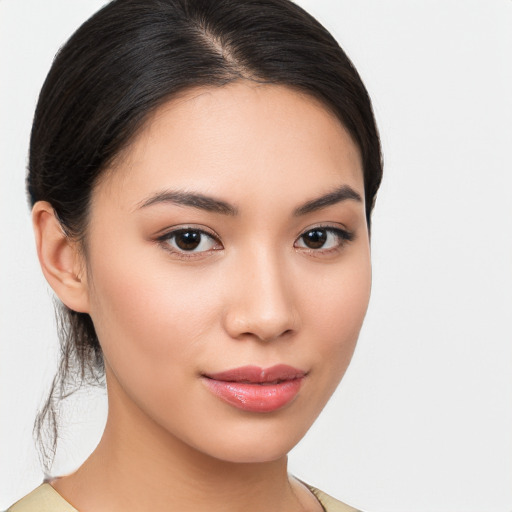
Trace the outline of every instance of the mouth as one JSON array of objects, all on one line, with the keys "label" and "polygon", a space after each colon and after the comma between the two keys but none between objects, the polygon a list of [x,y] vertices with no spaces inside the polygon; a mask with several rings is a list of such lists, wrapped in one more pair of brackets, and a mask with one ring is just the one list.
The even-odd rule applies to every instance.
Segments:
[{"label": "mouth", "polygon": [[307,373],[302,370],[286,365],[277,365],[272,367],[264,369],[254,366],[246,366],[216,373],[202,375],[203,383],[212,393],[225,402],[239,409],[251,412],[272,412],[282,408],[294,400],[300,389],[303,380]]}]

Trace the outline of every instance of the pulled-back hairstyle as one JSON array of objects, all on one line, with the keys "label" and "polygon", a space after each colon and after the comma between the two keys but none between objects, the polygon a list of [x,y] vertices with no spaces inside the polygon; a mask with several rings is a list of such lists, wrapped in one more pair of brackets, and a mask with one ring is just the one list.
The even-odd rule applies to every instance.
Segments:
[{"label": "pulled-back hairstyle", "polygon": [[[367,220],[370,226],[370,215],[382,175],[380,143],[369,97],[357,71],[332,36],[315,19],[289,0],[114,0],[83,24],[58,53],[41,91],[32,128],[27,186],[31,204],[44,199],[51,204],[67,236],[80,242],[85,255],[87,222],[92,189],[100,176],[136,135],[150,114],[162,104],[188,88],[204,86],[222,86],[239,79],[288,86],[317,98],[342,122],[359,148],[362,156]],[[48,472],[55,454],[57,435],[56,413],[58,401],[85,383],[103,382],[104,372],[101,348],[90,316],[58,304],[61,345],[61,362],[48,398],[36,421],[35,430],[39,440],[49,434],[50,443],[41,443],[43,464]]]}]

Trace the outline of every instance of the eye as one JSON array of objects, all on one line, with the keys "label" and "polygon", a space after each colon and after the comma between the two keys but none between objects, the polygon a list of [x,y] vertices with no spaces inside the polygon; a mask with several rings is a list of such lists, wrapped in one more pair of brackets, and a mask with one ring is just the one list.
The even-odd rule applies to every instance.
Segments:
[{"label": "eye", "polygon": [[222,248],[222,246],[217,238],[210,234],[202,230],[193,228],[180,228],[167,233],[158,239],[161,242],[166,244],[171,251],[179,253],[201,253]]},{"label": "eye", "polygon": [[295,243],[295,247],[313,250],[328,250],[342,247],[345,243],[354,239],[353,234],[343,229],[331,227],[315,227],[310,229],[309,229],[300,236]]}]

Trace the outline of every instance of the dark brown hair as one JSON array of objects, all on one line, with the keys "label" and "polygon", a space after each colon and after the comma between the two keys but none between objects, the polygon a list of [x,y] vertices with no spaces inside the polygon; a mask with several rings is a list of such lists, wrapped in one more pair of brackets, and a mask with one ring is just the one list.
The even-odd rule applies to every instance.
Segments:
[{"label": "dark brown hair", "polygon": [[[91,191],[98,178],[141,128],[148,116],[163,103],[187,88],[202,86],[220,86],[241,79],[289,86],[315,97],[334,113],[348,130],[361,151],[363,164],[366,208],[368,223],[382,175],[380,143],[369,96],[355,68],[329,32],[304,10],[288,0],[114,0],[83,24],[58,53],[41,91],[35,115],[31,137],[27,185],[31,204],[43,199],[51,204],[67,235],[81,242],[85,239]],[[50,441],[42,444],[43,461],[47,471],[55,453],[57,434],[56,407],[60,399],[67,396],[84,383],[102,383],[104,370],[100,345],[90,315],[73,311],[60,304],[61,363],[49,397],[36,421],[36,432],[40,438],[49,435]]]}]

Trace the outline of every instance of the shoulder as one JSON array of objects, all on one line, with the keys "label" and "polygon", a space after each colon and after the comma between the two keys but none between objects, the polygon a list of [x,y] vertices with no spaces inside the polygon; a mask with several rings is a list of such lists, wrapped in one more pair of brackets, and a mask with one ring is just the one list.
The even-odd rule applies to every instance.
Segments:
[{"label": "shoulder", "polygon": [[[43,484],[37,488],[26,496],[11,506],[6,512],[79,512],[68,503],[48,484]],[[341,502],[316,488],[309,485],[305,484],[318,500],[326,512],[361,512]]]},{"label": "shoulder", "polygon": [[10,507],[6,512],[78,512],[55,491],[51,485],[45,483],[40,486]]},{"label": "shoulder", "polygon": [[326,512],[362,512],[344,503],[343,503],[322,491],[312,486],[305,484],[308,488],[315,496],[318,500]]}]

